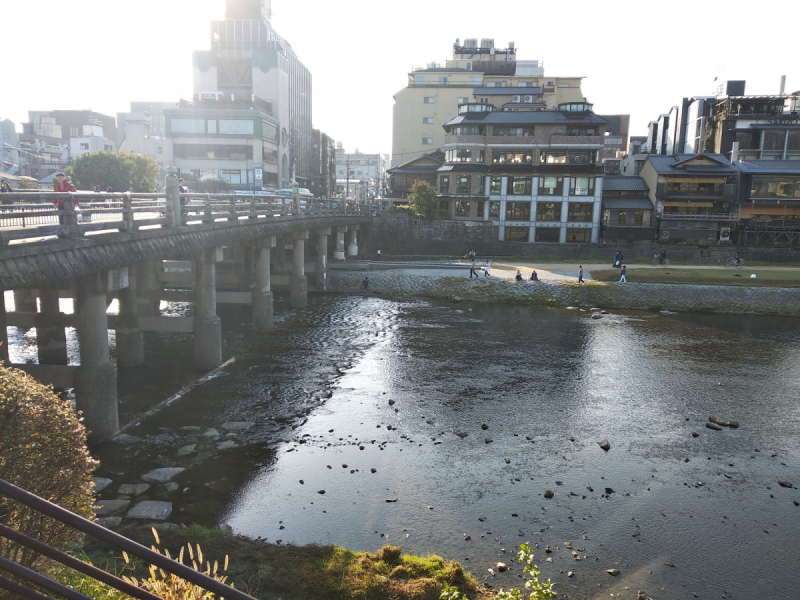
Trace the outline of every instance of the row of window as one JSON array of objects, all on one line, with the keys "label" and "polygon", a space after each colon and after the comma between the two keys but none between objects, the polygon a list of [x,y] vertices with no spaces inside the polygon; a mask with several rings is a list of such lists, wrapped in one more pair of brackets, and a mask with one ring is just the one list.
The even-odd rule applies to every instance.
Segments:
[{"label": "row of window", "polygon": [[736,140],[740,145],[740,149],[744,150],[749,149],[757,149],[778,151],[782,152],[785,146],[788,150],[800,150],[800,130],[744,130],[736,132]]},{"label": "row of window", "polygon": [[[538,202],[536,208],[536,221],[545,222],[561,222],[562,202]],[[571,222],[591,223],[593,219],[594,203],[568,203],[568,211],[567,220]],[[531,202],[507,202],[505,210],[505,221],[531,221]],[[472,201],[468,200],[455,201],[454,211],[456,216],[469,217],[471,213]],[[500,202],[494,201],[489,201],[489,210],[488,219],[495,220],[500,220]],[[477,218],[483,218],[485,201],[477,201]],[[440,211],[449,211],[449,201],[440,201],[439,207]]]},{"label": "row of window", "polygon": [[[595,177],[574,176],[569,178],[569,196],[593,196],[595,188]],[[562,196],[564,188],[564,177],[539,177],[538,184],[538,195],[549,195]],[[523,195],[530,196],[532,192],[532,178],[521,176],[509,176],[507,184],[507,195]],[[473,192],[473,175],[462,175],[453,180],[457,183],[455,193],[469,194]],[[503,176],[489,177],[489,195],[501,195]],[[439,190],[442,195],[452,193],[450,187],[451,175],[441,175],[439,183]],[[478,189],[474,191],[479,194],[484,193],[485,188],[486,176],[478,176]]]},{"label": "row of window", "polygon": [[[538,159],[540,164],[596,164],[598,156],[598,151],[547,151],[539,153]],[[509,150],[496,150],[492,152],[492,164],[533,164],[537,151],[529,149],[511,149]],[[486,155],[485,150],[472,148],[458,148],[446,150],[445,159],[448,163],[458,162],[463,163],[484,163]],[[433,144],[433,138],[423,138],[423,144]]]},{"label": "row of window", "polygon": [[776,176],[754,176],[752,180],[750,197],[753,198],[795,198],[800,199],[800,177]]},{"label": "row of window", "polygon": [[[566,235],[566,241],[569,243],[591,243],[591,229],[583,228],[567,228]],[[560,242],[560,228],[549,228],[534,228],[534,241],[539,242]],[[504,241],[511,241],[528,242],[531,228],[527,227],[506,227]]]}]

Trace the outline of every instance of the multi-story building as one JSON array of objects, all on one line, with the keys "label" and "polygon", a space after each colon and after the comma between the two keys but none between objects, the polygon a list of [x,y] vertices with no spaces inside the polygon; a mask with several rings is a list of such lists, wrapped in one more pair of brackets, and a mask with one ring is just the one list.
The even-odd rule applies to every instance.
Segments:
[{"label": "multi-story building", "polygon": [[167,147],[169,142],[166,133],[166,119],[164,111],[178,108],[179,104],[175,102],[131,102],[130,112],[124,113],[117,113],[117,151],[149,156],[155,160],[163,170],[168,166],[166,157],[170,153]]},{"label": "multi-story building", "polygon": [[386,178],[386,155],[361,153],[357,148],[354,153],[347,153],[339,143],[336,152],[336,177],[338,181],[349,181],[352,189],[358,192],[356,196],[363,200],[379,196],[383,189]]},{"label": "multi-story building", "polygon": [[387,170],[389,177],[389,198],[406,198],[412,187],[419,182],[425,182],[436,188],[438,176],[438,169],[442,166],[445,156],[443,150],[438,150],[413,159],[401,165]]},{"label": "multi-story building", "polygon": [[654,212],[654,207],[648,196],[649,189],[647,184],[641,177],[611,176],[606,176],[603,181],[602,206],[602,219],[601,238],[605,241],[627,241],[650,240],[654,238],[657,221]]},{"label": "multi-story building", "polygon": [[499,239],[503,241],[581,243],[597,242],[599,234],[603,173],[600,161],[606,124],[606,120],[593,113],[591,104],[582,102],[560,104],[557,110],[497,110],[493,104],[475,103],[462,105],[457,116],[445,123],[445,162],[438,170],[439,214],[452,218],[490,221],[499,226]]},{"label": "multi-story building", "polygon": [[679,154],[668,156],[652,155],[647,158],[641,170],[640,176],[648,186],[648,196],[655,207],[659,223],[659,239],[663,241],[670,240],[684,240],[703,241],[712,243],[729,238],[731,228],[738,218],[735,208],[737,171],[722,154]]},{"label": "multi-story building", "polygon": [[331,197],[335,194],[336,186],[336,150],[334,140],[319,130],[313,129],[313,143],[314,153],[312,163],[312,183],[309,189],[317,198],[327,198]]},{"label": "multi-story building", "polygon": [[599,115],[608,122],[603,142],[604,146],[602,155],[602,159],[604,170],[607,175],[619,174],[621,171],[622,160],[628,147],[629,129],[630,115]]},{"label": "multi-story building", "polygon": [[[312,84],[310,72],[301,62],[288,42],[278,35],[271,25],[271,0],[226,0],[226,19],[211,23],[211,50],[193,53],[195,101],[210,100],[238,104],[261,100],[271,106],[270,117],[278,122],[278,156],[277,183],[261,181],[250,172],[245,179],[253,178],[255,187],[291,187],[293,173],[302,187],[311,187],[313,158],[312,113]],[[253,104],[251,110],[261,110]],[[246,113],[241,120],[248,120]]]},{"label": "multi-story building", "polygon": [[29,111],[29,122],[23,124],[23,133],[48,137],[59,137],[67,142],[70,138],[86,137],[100,137],[112,140],[116,140],[116,126],[114,117],[88,110],[53,110],[49,111]]},{"label": "multi-story building", "polygon": [[757,160],[744,159],[734,161],[734,165],[740,172],[738,195],[739,224],[743,231],[755,235],[762,233],[769,235],[776,241],[781,235],[800,231],[800,160]]},{"label": "multi-story building", "polygon": [[493,39],[467,39],[462,46],[457,39],[453,49],[453,58],[442,65],[434,63],[409,73],[407,86],[394,95],[392,157],[392,166],[397,167],[444,146],[445,136],[442,126],[458,111],[459,106],[474,102],[491,104],[505,110],[553,109],[563,103],[584,101],[581,86],[582,77],[559,77],[545,76],[541,63],[536,60],[517,60],[517,52],[513,42],[505,49],[495,48]]},{"label": "multi-story building", "polygon": [[196,180],[223,179],[235,189],[251,190],[264,188],[275,189],[279,188],[278,159],[278,150],[281,144],[278,121],[271,116],[271,106],[262,100],[235,102],[218,102],[211,100],[192,103],[182,101],[180,108],[164,111],[169,142],[166,148],[166,161],[178,168],[180,176],[189,176]]},{"label": "multi-story building", "polygon": [[11,174],[20,173],[19,139],[19,135],[16,130],[16,126],[14,122],[8,119],[0,120],[0,172]]}]

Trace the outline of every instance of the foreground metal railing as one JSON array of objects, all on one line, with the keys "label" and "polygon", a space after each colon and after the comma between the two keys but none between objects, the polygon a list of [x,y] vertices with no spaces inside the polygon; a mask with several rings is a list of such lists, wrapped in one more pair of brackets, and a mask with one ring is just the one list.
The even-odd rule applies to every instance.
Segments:
[{"label": "foreground metal railing", "polygon": [[[227,600],[254,600],[250,596],[178,562],[47,501],[0,478],[0,494],[61,522],[81,532],[190,582]],[[25,535],[0,524],[0,535],[18,544],[140,600],[159,600],[159,597],[143,590],[117,577]],[[24,598],[54,600],[50,596],[35,590],[30,585],[59,595],[70,600],[91,600],[90,598],[43,575],[6,558],[0,557],[0,570],[15,575],[15,581],[0,574],[0,589],[8,590]]]},{"label": "foreground metal railing", "polygon": [[[0,246],[13,241],[55,236],[72,238],[107,232],[132,232],[142,229],[169,227],[172,223],[170,206],[165,193],[106,193],[84,192],[65,193],[45,192],[3,193],[0,198],[5,204],[0,205]],[[338,199],[302,199],[296,202],[290,197],[261,194],[190,194],[181,194],[179,224],[194,225],[228,221],[246,221],[256,219],[292,219],[324,215],[370,215],[371,209],[368,205],[341,203]]]}]

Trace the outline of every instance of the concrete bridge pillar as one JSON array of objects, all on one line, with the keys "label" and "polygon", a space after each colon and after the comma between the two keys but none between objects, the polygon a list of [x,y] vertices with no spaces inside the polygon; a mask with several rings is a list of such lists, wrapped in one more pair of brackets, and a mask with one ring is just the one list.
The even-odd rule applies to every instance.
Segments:
[{"label": "concrete bridge pillar", "polygon": [[216,312],[216,288],[215,265],[217,257],[217,249],[212,247],[203,249],[196,252],[194,266],[194,290],[193,323],[195,363],[197,367],[205,370],[212,369],[220,364],[222,359],[221,346],[221,321]]},{"label": "concrete bridge pillar", "polygon": [[64,327],[61,321],[61,314],[59,308],[59,294],[58,285],[54,283],[53,287],[42,287],[39,292],[40,306],[40,311],[36,316],[37,350],[40,364],[61,365],[68,365],[66,335]]},{"label": "concrete bridge pillar", "polygon": [[15,289],[13,292],[15,308],[15,312],[26,312],[37,313],[37,307],[36,296],[32,289],[25,288]]},{"label": "concrete bridge pillar", "polygon": [[347,250],[348,256],[357,256],[358,254],[357,232],[358,226],[353,226],[348,228],[349,235],[350,239]]},{"label": "concrete bridge pillar", "polygon": [[284,274],[286,271],[286,238],[281,236],[277,238],[277,242],[275,248],[275,253],[274,270],[276,274]]},{"label": "concrete bridge pillar", "polygon": [[129,286],[127,267],[116,270],[96,273],[76,278],[77,295],[76,324],[80,346],[80,365],[75,372],[74,379],[77,407],[83,414],[85,424],[89,432],[89,440],[93,442],[104,440],[114,434],[119,428],[117,393],[116,366],[110,361],[107,321],[107,293]]},{"label": "concrete bridge pillar", "polygon": [[6,311],[4,290],[0,290],[0,359],[5,365],[9,365],[7,326]]},{"label": "concrete bridge pillar", "polygon": [[327,251],[328,237],[330,234],[330,228],[321,232],[317,232],[317,253],[316,260],[315,283],[316,290],[320,292],[326,291],[327,287]]},{"label": "concrete bridge pillar", "polygon": [[258,331],[264,331],[273,327],[273,296],[270,285],[270,260],[271,248],[275,246],[276,240],[274,235],[259,241],[254,250],[255,258],[255,285],[252,298],[253,326]]},{"label": "concrete bridge pillar", "polygon": [[346,227],[337,229],[336,234],[336,248],[334,252],[334,260],[345,260],[345,243],[344,236],[347,229]]},{"label": "concrete bridge pillar", "polygon": [[294,240],[293,259],[293,268],[290,280],[290,303],[293,308],[303,308],[307,306],[307,279],[305,275],[304,265],[305,255],[305,241],[308,236],[308,231],[304,231],[296,235]]},{"label": "concrete bridge pillar", "polygon": [[138,281],[138,274],[132,269],[129,273],[129,286],[121,290],[118,297],[119,307],[119,317],[116,332],[116,355],[118,364],[127,367],[144,365],[144,352],[143,333],[138,327],[138,297],[137,293]]},{"label": "concrete bridge pillar", "polygon": [[135,266],[135,278],[136,286],[135,290],[137,302],[137,316],[157,316],[159,312],[160,301],[155,301],[151,299],[151,291],[159,291],[158,272],[161,262],[160,260],[142,261]]}]

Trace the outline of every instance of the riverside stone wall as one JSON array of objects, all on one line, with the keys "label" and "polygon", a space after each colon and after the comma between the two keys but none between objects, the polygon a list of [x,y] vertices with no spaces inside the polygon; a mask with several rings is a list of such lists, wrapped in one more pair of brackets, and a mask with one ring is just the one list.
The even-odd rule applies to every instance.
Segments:
[{"label": "riverside stone wall", "polygon": [[[493,278],[481,278],[476,281],[465,277],[446,277],[401,275],[394,271],[345,272],[335,271],[330,274],[330,291],[351,294],[376,294],[399,298],[414,296],[448,300],[458,299],[466,301],[553,306],[596,306],[606,308],[654,310],[670,310],[680,312],[700,312],[800,316],[800,288],[784,288],[634,283],[610,283],[590,282],[583,286],[571,283],[515,282]],[[366,275],[369,279],[368,291],[362,285]]]}]

